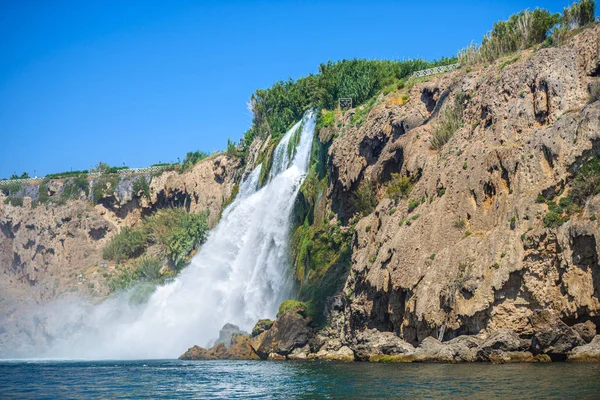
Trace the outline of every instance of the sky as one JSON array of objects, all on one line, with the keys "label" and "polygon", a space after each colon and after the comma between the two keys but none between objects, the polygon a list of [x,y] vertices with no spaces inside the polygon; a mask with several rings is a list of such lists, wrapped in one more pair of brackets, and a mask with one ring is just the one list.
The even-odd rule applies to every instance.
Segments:
[{"label": "sky", "polygon": [[252,119],[246,104],[252,92],[269,86],[278,80],[293,79],[317,72],[319,63],[351,58],[394,59],[424,58],[430,60],[452,55],[490,30],[494,22],[526,8],[543,7],[557,13],[572,1],[350,1],[217,1],[101,0],[71,1],[0,0],[0,178],[27,171],[31,176],[73,170],[89,169],[101,161],[118,166],[141,167],[160,162],[175,162],[194,149],[210,152],[225,149],[228,137],[237,141],[250,126]]}]

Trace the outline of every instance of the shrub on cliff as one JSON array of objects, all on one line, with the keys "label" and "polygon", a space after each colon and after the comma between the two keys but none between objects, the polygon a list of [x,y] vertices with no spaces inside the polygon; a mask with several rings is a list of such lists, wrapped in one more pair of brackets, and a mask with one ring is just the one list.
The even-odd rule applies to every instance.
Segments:
[{"label": "shrub on cliff", "polygon": [[146,199],[150,199],[150,191],[149,184],[145,177],[141,175],[138,179],[133,182],[132,187],[132,191],[134,195],[137,195],[141,193],[141,196],[145,197]]},{"label": "shrub on cliff", "polygon": [[569,196],[578,206],[583,206],[590,196],[595,195],[600,193],[600,156],[595,154],[586,162],[580,167],[571,183],[571,191],[569,192]]},{"label": "shrub on cliff", "polygon": [[356,213],[364,216],[370,214],[375,208],[377,204],[376,188],[374,183],[368,179],[364,179],[359,185],[352,195],[352,204]]},{"label": "shrub on cliff", "polygon": [[147,235],[140,229],[125,227],[116,235],[112,238],[103,251],[103,257],[106,259],[116,261],[117,263],[124,259],[134,258],[143,254],[147,246]]},{"label": "shrub on cliff", "polygon": [[89,183],[87,178],[85,175],[81,175],[74,178],[68,181],[64,186],[62,190],[61,196],[61,200],[64,201],[71,199],[75,199],[79,198],[81,193],[83,193],[87,196],[89,192]]},{"label": "shrub on cliff", "polygon": [[412,179],[407,176],[402,176],[398,173],[392,173],[392,178],[387,187],[386,192],[389,198],[393,199],[397,201],[408,196],[412,188]]},{"label": "shrub on cliff", "polygon": [[192,152],[188,152],[185,157],[182,164],[182,171],[185,171],[192,168],[193,166],[202,160],[210,156],[210,154],[206,152],[202,151],[194,151]]},{"label": "shrub on cliff", "polygon": [[457,94],[453,104],[446,107],[440,119],[433,129],[433,133],[429,143],[432,150],[440,150],[450,139],[454,134],[463,124],[462,116],[463,117],[465,95],[462,93]]},{"label": "shrub on cliff", "polygon": [[143,224],[143,229],[148,236],[151,242],[158,244],[165,254],[171,261],[175,267],[182,268],[188,260],[190,253],[198,247],[206,238],[208,231],[208,211],[196,214],[187,212],[183,209],[166,209],[158,211],[155,215],[145,218]]}]

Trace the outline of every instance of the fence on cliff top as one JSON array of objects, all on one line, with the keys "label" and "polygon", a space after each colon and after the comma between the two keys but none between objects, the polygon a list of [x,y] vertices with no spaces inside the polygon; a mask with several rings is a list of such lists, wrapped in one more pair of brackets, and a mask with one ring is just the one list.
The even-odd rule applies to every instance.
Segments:
[{"label": "fence on cliff top", "polygon": [[455,64],[445,65],[423,70],[413,72],[411,75],[412,78],[416,78],[425,77],[433,75],[442,73],[449,72],[456,69],[461,65],[457,63]]},{"label": "fence on cliff top", "polygon": [[[110,175],[120,175],[139,174],[148,173],[159,172],[163,171],[170,166],[149,166],[151,167],[139,168],[133,168],[123,169],[116,172]],[[6,185],[14,183],[33,183],[41,181],[45,179],[45,177],[33,177],[35,178],[17,179],[8,179],[0,180],[0,186]],[[86,175],[92,177],[101,175],[101,172],[93,172]],[[72,177],[66,177],[62,178],[58,177],[59,178],[51,178],[54,179],[68,179]]]}]

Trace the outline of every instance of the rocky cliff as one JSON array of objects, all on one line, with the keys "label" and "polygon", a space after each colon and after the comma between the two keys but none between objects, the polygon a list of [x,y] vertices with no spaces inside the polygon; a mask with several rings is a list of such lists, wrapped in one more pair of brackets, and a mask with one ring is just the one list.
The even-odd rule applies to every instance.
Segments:
[{"label": "rocky cliff", "polygon": [[[108,278],[123,268],[111,262],[106,266],[101,264],[103,248],[122,228],[137,225],[143,217],[163,208],[183,207],[190,212],[209,211],[209,226],[214,226],[218,220],[223,206],[231,196],[240,166],[239,160],[232,159],[224,155],[216,155],[202,161],[186,172],[169,171],[160,173],[109,178],[117,184],[111,190],[93,191],[94,185],[107,184],[99,178],[88,178],[91,190],[79,191],[65,199],[64,193],[71,183],[69,179],[30,184],[20,191],[24,205],[12,205],[0,191],[0,273],[3,277],[0,281],[0,319],[6,322],[17,318],[19,310],[30,305],[39,305],[71,293],[102,299],[109,293]],[[145,193],[140,190],[134,193],[135,183],[140,179],[150,182]],[[92,200],[93,193],[102,193],[99,198]]]},{"label": "rocky cliff", "polygon": [[[333,121],[320,128],[319,140],[327,152],[327,182],[321,196],[316,196],[309,222],[323,236],[335,231],[350,233],[351,261],[342,276],[341,290],[327,300],[324,324],[293,312],[282,315],[271,328],[247,340],[261,358],[302,358],[385,361],[538,361],[563,360],[573,351],[573,360],[597,359],[597,327],[600,323],[600,268],[598,261],[600,233],[600,202],[597,164],[600,141],[600,103],[594,94],[600,84],[600,26],[595,25],[559,47],[531,49],[487,64],[471,65],[446,74],[411,82],[407,87],[382,95],[367,105],[335,113]],[[301,300],[315,301],[314,292],[302,291],[309,285],[318,286],[338,264],[303,262],[312,257],[321,261],[328,256],[315,235],[299,252],[295,265]],[[436,143],[440,131],[452,116],[461,121],[445,145]]]}]

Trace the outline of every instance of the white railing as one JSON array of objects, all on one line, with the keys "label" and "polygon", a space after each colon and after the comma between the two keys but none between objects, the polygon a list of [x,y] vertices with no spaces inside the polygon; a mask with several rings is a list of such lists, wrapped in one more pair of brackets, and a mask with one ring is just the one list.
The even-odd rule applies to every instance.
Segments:
[{"label": "white railing", "polygon": [[[120,175],[136,174],[158,172],[162,171],[169,166],[150,166],[152,167],[138,168],[131,168],[119,170],[116,173]],[[37,177],[32,178],[22,179],[8,179],[0,180],[0,186],[9,184],[14,183],[31,183],[41,181],[45,178],[43,177]],[[89,172],[89,176],[99,176],[102,174],[98,172],[90,173]],[[68,177],[63,178],[53,178],[56,179],[68,179]]]},{"label": "white railing", "polygon": [[410,77],[416,78],[425,77],[437,74],[449,72],[456,69],[461,65],[457,63],[455,64],[445,65],[423,70],[413,72]]}]

